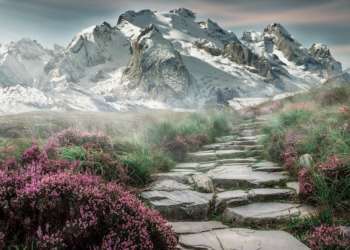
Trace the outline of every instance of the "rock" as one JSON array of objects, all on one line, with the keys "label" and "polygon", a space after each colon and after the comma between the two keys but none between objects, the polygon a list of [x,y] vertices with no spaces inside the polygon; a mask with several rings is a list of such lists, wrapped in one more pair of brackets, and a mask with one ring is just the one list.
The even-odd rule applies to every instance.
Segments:
[{"label": "rock", "polygon": [[217,150],[215,151],[217,159],[224,159],[237,157],[245,154],[246,151],[242,150],[230,149],[225,149],[221,150]]},{"label": "rock", "polygon": [[228,149],[222,149],[220,150],[215,150],[201,151],[190,153],[188,153],[188,160],[196,161],[198,162],[213,161],[219,159],[224,159],[237,157],[245,154],[247,152],[242,150]]},{"label": "rock", "polygon": [[216,47],[216,45],[207,40],[199,40],[201,41],[196,41],[194,44],[196,47],[205,51],[214,56],[218,56],[222,54],[222,50],[221,49]]},{"label": "rock", "polygon": [[229,164],[221,166],[207,172],[208,176],[212,179],[215,186],[228,188],[243,187],[269,186],[276,185],[287,181],[289,177],[281,173],[270,173],[257,171],[253,171],[248,165],[240,164]]},{"label": "rock", "polygon": [[272,76],[272,67],[269,62],[269,61],[264,58],[262,58],[253,53],[250,49],[241,43],[242,42],[236,41],[238,42],[232,42],[228,44],[225,45],[224,50],[224,56],[228,58],[230,60],[234,62],[239,64],[244,65],[255,67],[257,73],[261,75],[266,77],[268,76]]},{"label": "rock", "polygon": [[232,191],[228,191],[217,193],[215,199],[215,210],[216,212],[220,212],[224,211],[226,207],[229,207],[243,205],[248,203],[248,192],[243,190],[230,190]]},{"label": "rock", "polygon": [[200,27],[204,30],[205,30],[208,35],[209,36],[215,39],[216,39],[220,40],[223,46],[231,42],[239,42],[239,41],[235,34],[229,31],[227,31],[222,28],[215,22],[210,19],[205,20],[207,21],[199,22]]},{"label": "rock", "polygon": [[295,193],[295,192],[289,189],[271,188],[258,188],[260,189],[255,189],[249,190],[249,196],[250,200],[259,201],[268,201],[275,200],[290,199]]},{"label": "rock", "polygon": [[212,250],[259,250],[306,250],[310,249],[300,242],[291,235],[282,231],[259,231],[248,229],[233,228],[229,229],[223,229],[210,231],[194,234],[190,234],[180,235],[179,240],[179,244],[182,249],[187,250],[193,249]]},{"label": "rock", "polygon": [[291,203],[271,202],[258,202],[247,205],[231,208],[226,208],[223,215],[223,219],[228,222],[235,222],[247,224],[258,224],[273,223],[282,222],[294,217],[310,216],[315,211],[310,207],[298,204]]},{"label": "rock", "polygon": [[278,165],[272,162],[266,161],[262,161],[257,163],[251,165],[251,166],[254,170],[255,171],[272,172],[277,172],[282,171],[285,169],[281,166],[278,166]]},{"label": "rock", "polygon": [[308,168],[308,169],[312,168],[313,164],[313,159],[311,155],[309,154],[305,154],[301,156],[300,155],[299,162],[300,166],[303,167]]},{"label": "rock", "polygon": [[349,239],[350,239],[350,227],[348,226],[340,226],[341,232],[342,230],[343,235]]},{"label": "rock", "polygon": [[142,199],[146,201],[152,208],[157,210],[166,218],[170,220],[206,220],[208,215],[210,204],[213,198],[213,194],[205,194],[190,190],[176,190],[174,191],[150,191],[142,192],[141,195]]},{"label": "rock", "polygon": [[187,183],[190,176],[200,172],[186,171],[182,171],[180,172],[171,172],[154,174],[152,175],[152,179],[155,180],[174,180],[178,182],[186,184]]},{"label": "rock", "polygon": [[188,160],[190,160],[198,162],[203,162],[216,160],[216,152],[212,150],[207,150],[209,151],[200,151],[192,153],[188,153]]},{"label": "rock", "polygon": [[191,187],[182,183],[178,182],[174,180],[168,179],[164,179],[166,180],[162,180],[154,182],[148,189],[148,190],[155,191],[166,191],[183,190],[190,190],[191,188]]},{"label": "rock", "polygon": [[214,193],[215,191],[214,186],[212,181],[207,175],[203,174],[199,174],[191,176],[193,184],[196,190],[200,192],[210,193]]},{"label": "rock", "polygon": [[233,135],[228,135],[230,136],[225,136],[217,137],[215,140],[220,143],[229,142],[234,140],[237,136]]},{"label": "rock", "polygon": [[285,57],[290,61],[292,61],[298,65],[303,65],[306,70],[319,73],[323,77],[327,78],[338,75],[342,72],[342,67],[340,63],[335,60],[331,55],[329,50],[327,46],[320,44],[313,44],[309,50],[302,47],[301,44],[294,39],[281,24],[274,23],[265,27],[263,36],[270,38],[278,50],[282,51]]},{"label": "rock", "polygon": [[323,70],[323,74],[329,78],[336,76],[342,73],[342,64],[334,59],[327,45],[317,43],[313,43],[309,50],[309,53],[321,63]]},{"label": "rock", "polygon": [[132,51],[133,51],[131,59],[128,66],[123,74],[122,81],[128,84],[129,89],[137,89],[142,91],[152,98],[171,104],[176,105],[180,99],[188,95],[192,80],[190,74],[183,62],[180,53],[174,49],[173,45],[170,41],[166,40],[154,25],[151,25],[144,29],[133,44]]},{"label": "rock", "polygon": [[240,163],[245,164],[254,163],[258,160],[252,157],[248,157],[246,158],[237,158],[227,159],[223,159],[217,160],[218,163],[223,164]]},{"label": "rock", "polygon": [[200,163],[191,162],[187,163],[180,163],[176,165],[174,169],[189,170],[200,172],[205,172],[218,166],[218,163],[216,162],[204,162]]},{"label": "rock", "polygon": [[297,182],[287,182],[286,185],[287,187],[293,190],[298,194],[299,194],[299,183]]},{"label": "rock", "polygon": [[182,221],[180,222],[170,222],[170,224],[175,232],[179,235],[184,234],[193,234],[205,232],[210,231],[217,229],[224,229],[229,227],[225,225],[220,222],[216,221],[194,221],[192,222]]},{"label": "rock", "polygon": [[188,9],[184,8],[179,8],[177,9],[171,10],[170,13],[174,13],[179,15],[185,18],[195,19],[196,16],[194,12]]}]

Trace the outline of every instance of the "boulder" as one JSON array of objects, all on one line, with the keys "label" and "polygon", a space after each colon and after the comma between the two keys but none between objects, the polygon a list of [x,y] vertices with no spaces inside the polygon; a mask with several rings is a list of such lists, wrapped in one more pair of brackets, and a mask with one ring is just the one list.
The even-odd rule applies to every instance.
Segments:
[{"label": "boulder", "polygon": [[177,190],[173,191],[147,191],[141,193],[141,198],[146,202],[154,209],[158,210],[164,217],[170,220],[206,220],[209,212],[211,202],[213,198],[213,194],[205,194],[190,190]]},{"label": "boulder", "polygon": [[308,169],[312,168],[313,164],[313,159],[311,155],[309,154],[305,154],[301,156],[300,155],[299,162],[300,167],[304,167]]},{"label": "boulder", "polygon": [[210,193],[214,193],[215,189],[212,181],[207,175],[203,174],[198,174],[191,176],[192,180],[192,182],[196,190],[200,192]]},{"label": "boulder", "polygon": [[211,250],[231,250],[235,249],[244,250],[295,250],[308,250],[309,248],[288,233],[281,231],[265,231],[237,228],[232,228],[230,229],[225,229],[215,230],[194,234],[188,234],[180,235],[179,242],[181,249],[188,250],[192,249]]}]

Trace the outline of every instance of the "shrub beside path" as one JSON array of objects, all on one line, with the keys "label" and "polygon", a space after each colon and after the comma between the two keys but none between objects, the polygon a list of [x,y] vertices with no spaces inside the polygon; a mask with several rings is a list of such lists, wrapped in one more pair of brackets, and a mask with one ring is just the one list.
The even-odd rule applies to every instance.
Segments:
[{"label": "shrub beside path", "polygon": [[[189,153],[185,163],[180,163],[170,172],[153,175],[154,181],[141,195],[142,199],[150,206],[158,211],[170,221],[179,238],[179,249],[187,250],[194,249],[227,250],[231,249],[254,250],[258,249],[265,250],[303,250],[309,248],[285,231],[278,230],[279,226],[292,218],[307,216],[315,212],[314,208],[298,203],[297,198],[297,183],[291,182],[288,174],[280,165],[261,159],[262,145],[259,145],[260,129],[264,121],[257,119],[243,121],[229,136],[216,138],[216,143],[204,146],[201,151]],[[253,228],[270,228],[267,230],[257,230]]]}]

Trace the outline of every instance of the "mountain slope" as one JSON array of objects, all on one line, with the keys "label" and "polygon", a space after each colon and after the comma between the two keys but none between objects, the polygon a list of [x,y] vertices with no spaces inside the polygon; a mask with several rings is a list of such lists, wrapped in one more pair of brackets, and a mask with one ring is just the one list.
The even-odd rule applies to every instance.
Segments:
[{"label": "mountain slope", "polygon": [[140,107],[157,108],[195,108],[214,103],[226,104],[234,98],[243,97],[259,98],[295,91],[306,90],[342,73],[341,64],[334,59],[327,46],[315,43],[310,49],[303,48],[281,24],[269,24],[262,32],[246,31],[240,39],[232,32],[224,29],[212,20],[197,21],[196,16],[192,11],[181,8],[164,13],[148,10],[126,12],[120,16],[116,26],[105,23],[88,28],[77,34],[66,48],[57,47],[53,50],[47,50],[36,42],[26,39],[18,42],[0,46],[0,100],[3,104],[0,113],[9,113],[43,109],[66,110],[114,111]]}]

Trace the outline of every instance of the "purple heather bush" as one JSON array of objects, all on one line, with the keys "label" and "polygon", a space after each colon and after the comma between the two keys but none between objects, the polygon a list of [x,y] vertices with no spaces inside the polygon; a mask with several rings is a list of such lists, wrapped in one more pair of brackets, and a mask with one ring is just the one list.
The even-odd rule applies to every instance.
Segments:
[{"label": "purple heather bush", "polygon": [[341,228],[337,226],[333,226],[321,225],[313,230],[308,239],[309,245],[310,246],[312,250],[329,249],[336,250],[347,249],[350,245],[350,239],[349,235],[346,235]]},{"label": "purple heather bush", "polygon": [[[135,249],[175,249],[177,242],[176,236],[169,225],[158,213],[146,207],[133,195],[122,186],[112,181],[107,181],[100,177],[86,172],[80,173],[76,171],[81,165],[79,161],[70,161],[52,157],[50,153],[57,151],[59,146],[68,146],[95,142],[96,137],[83,134],[77,134],[85,138],[77,138],[75,133],[65,132],[65,136],[57,136],[41,151],[38,145],[34,144],[24,152],[20,160],[10,159],[3,162],[0,167],[0,248],[11,247],[34,249]],[[104,146],[107,141],[105,137],[97,137]]]}]

